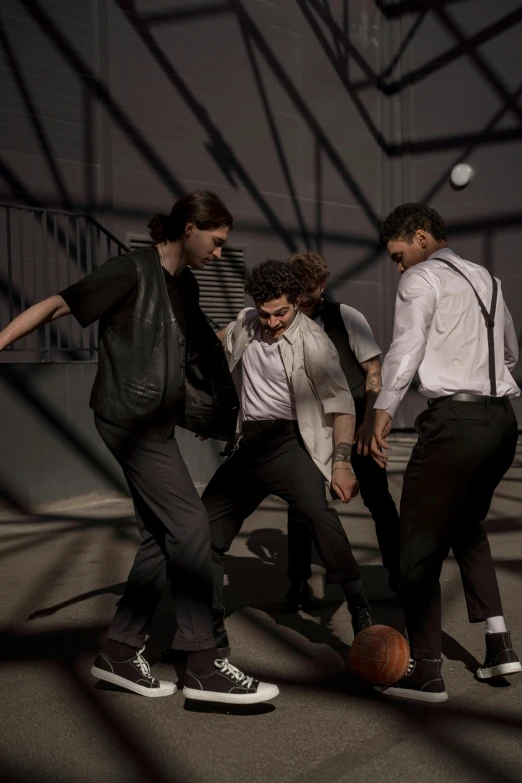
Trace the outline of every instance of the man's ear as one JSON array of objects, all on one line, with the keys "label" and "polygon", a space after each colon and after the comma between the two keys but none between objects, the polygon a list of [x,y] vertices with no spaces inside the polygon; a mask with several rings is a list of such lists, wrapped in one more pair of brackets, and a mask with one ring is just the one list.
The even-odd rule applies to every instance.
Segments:
[{"label": "man's ear", "polygon": [[185,236],[188,237],[193,233],[196,227],[195,223],[192,221],[190,221],[186,223],[185,228]]},{"label": "man's ear", "polygon": [[426,232],[420,229],[416,232],[415,236],[420,246],[425,250],[428,244],[428,236]]}]

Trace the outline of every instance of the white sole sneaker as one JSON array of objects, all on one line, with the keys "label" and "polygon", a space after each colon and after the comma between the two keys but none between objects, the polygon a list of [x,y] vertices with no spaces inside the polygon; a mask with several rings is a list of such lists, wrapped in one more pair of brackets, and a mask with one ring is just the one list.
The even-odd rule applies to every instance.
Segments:
[{"label": "white sole sneaker", "polygon": [[91,668],[91,675],[99,680],[115,685],[140,695],[151,698],[156,698],[168,696],[173,694],[177,691],[177,687],[175,683],[160,680],[160,688],[153,688],[141,686],[115,674],[106,671],[95,666]]},{"label": "white sole sneaker", "polygon": [[208,691],[192,688],[184,687],[183,694],[188,699],[211,702],[242,705],[259,703],[271,700],[279,695],[279,688],[275,685],[264,683],[260,683],[256,693],[252,694],[236,693],[223,693],[215,691]]},{"label": "white sole sneaker", "polygon": [[426,691],[418,691],[407,689],[403,689],[386,686],[374,686],[374,690],[375,690],[383,695],[394,698],[404,699],[435,703],[440,703],[445,702],[448,698],[447,691],[435,693]]},{"label": "white sole sneaker", "polygon": [[519,662],[503,663],[490,668],[479,668],[476,673],[476,677],[479,679],[484,680],[499,676],[503,676],[517,673],[522,671],[522,664]]}]

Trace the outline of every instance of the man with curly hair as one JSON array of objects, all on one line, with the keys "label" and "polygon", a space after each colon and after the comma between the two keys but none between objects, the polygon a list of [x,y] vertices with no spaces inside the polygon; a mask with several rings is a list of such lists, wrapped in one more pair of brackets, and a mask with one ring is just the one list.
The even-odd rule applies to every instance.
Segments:
[{"label": "man with curly hair", "polygon": [[228,641],[224,626],[223,596],[224,556],[245,520],[269,494],[276,494],[306,516],[315,545],[327,571],[327,582],[341,584],[351,615],[354,634],[373,624],[370,608],[363,593],[359,571],[348,540],[336,511],[328,506],[324,480],[330,485],[333,493],[346,503],[358,493],[358,483],[350,461],[355,425],[355,407],[334,347],[322,329],[298,311],[302,284],[297,272],[287,262],[268,260],[256,267],[247,281],[246,291],[254,300],[255,308],[245,308],[235,321],[219,332],[240,399],[237,446],[209,483],[202,497],[210,519],[213,565],[216,643],[226,654]]},{"label": "man with curly hair", "polygon": [[[373,407],[381,386],[381,351],[364,316],[357,309],[336,302],[324,293],[329,274],[326,259],[313,251],[304,251],[293,255],[288,262],[297,272],[304,286],[298,308],[322,327],[337,349],[342,369],[354,400],[356,415],[356,430],[351,456],[351,461],[360,486],[361,498],[374,519],[377,537],[384,565],[389,571],[389,584],[392,589],[397,590],[399,579],[399,549],[398,542],[399,520],[397,509],[389,491],[386,473],[367,454],[373,432]],[[288,577],[291,581],[284,605],[290,611],[311,608],[312,598],[308,580],[311,574],[312,541],[306,520],[291,506],[288,513]]]},{"label": "man with curly hair", "polygon": [[447,246],[444,222],[438,213],[424,204],[412,203],[397,207],[382,224],[381,239],[401,276],[397,296],[393,342],[384,361],[382,389],[377,400],[371,454],[381,467],[387,464],[388,437],[393,417],[417,370],[420,378],[420,393],[428,398],[428,409],[418,416],[414,425],[419,437],[405,472],[400,512],[401,594],[411,649],[409,672],[393,687],[378,689],[390,696],[435,702],[448,699],[441,673],[441,613],[440,576],[442,564],[451,549],[460,568],[470,623],[486,622],[486,659],[475,675],[481,680],[522,671],[506,628],[495,570],[484,525],[495,489],[512,462],[518,438],[517,423],[510,399],[521,394],[510,372],[518,360],[518,345],[513,323],[502,296],[501,283],[484,268],[461,258]]}]

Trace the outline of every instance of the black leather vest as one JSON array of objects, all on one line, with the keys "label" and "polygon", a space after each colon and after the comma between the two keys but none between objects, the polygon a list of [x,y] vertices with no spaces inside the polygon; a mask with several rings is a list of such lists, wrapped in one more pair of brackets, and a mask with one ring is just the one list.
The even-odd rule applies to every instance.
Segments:
[{"label": "black leather vest", "polygon": [[122,325],[112,327],[110,321],[100,325],[99,355],[98,370],[91,395],[90,405],[100,417],[165,443],[177,424],[204,436],[226,440],[234,434],[239,405],[222,346],[199,307],[197,283],[194,278],[195,301],[188,303],[187,309],[190,320],[190,333],[188,345],[178,326],[170,302],[161,265],[155,247],[150,247],[127,254],[137,268],[138,288],[132,316]]},{"label": "black leather vest", "polygon": [[366,374],[357,359],[351,347],[340,309],[340,303],[324,299],[318,314],[323,322],[325,332],[333,343],[339,355],[340,363],[355,403],[358,423],[364,415]]}]

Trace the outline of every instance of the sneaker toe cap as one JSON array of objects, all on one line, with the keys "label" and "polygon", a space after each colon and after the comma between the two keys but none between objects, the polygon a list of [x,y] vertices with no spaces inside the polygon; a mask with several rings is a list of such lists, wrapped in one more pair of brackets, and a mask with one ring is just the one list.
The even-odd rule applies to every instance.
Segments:
[{"label": "sneaker toe cap", "polygon": [[265,700],[269,700],[274,698],[278,696],[280,691],[277,685],[261,682],[260,682],[256,692]]}]

